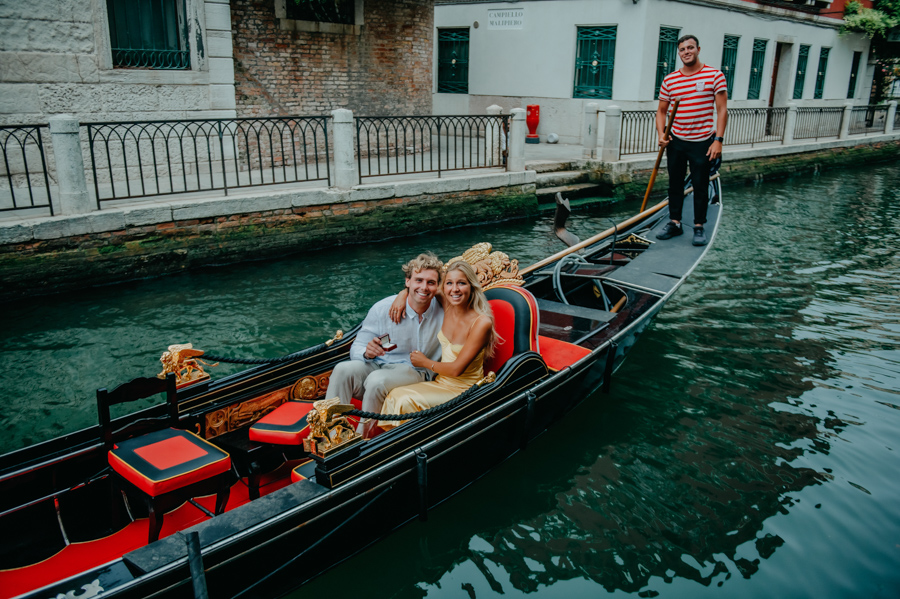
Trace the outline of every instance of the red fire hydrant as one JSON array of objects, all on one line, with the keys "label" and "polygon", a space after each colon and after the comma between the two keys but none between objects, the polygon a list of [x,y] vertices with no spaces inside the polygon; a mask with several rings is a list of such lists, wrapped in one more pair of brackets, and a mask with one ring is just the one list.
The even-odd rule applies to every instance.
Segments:
[{"label": "red fire hydrant", "polygon": [[526,122],[529,132],[526,136],[525,143],[535,144],[540,143],[540,139],[536,132],[539,123],[540,115],[540,110],[539,105],[527,105],[526,110]]}]

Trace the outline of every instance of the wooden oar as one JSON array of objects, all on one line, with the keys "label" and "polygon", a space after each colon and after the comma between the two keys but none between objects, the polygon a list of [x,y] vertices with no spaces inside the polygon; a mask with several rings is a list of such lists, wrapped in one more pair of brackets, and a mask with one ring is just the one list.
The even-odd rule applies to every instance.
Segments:
[{"label": "wooden oar", "polygon": [[[569,254],[594,244],[603,239],[610,236],[623,229],[629,227],[640,220],[649,216],[657,212],[668,205],[668,198],[658,204],[645,211],[631,217],[622,222],[616,227],[608,229],[590,238],[563,250],[519,271],[519,274],[524,275],[550,264]],[[690,194],[693,190],[693,186],[685,190],[685,195]],[[719,175],[718,173],[710,177],[710,181],[717,179]]]},{"label": "wooden oar", "polygon": [[[661,147],[658,152],[658,153],[643,201],[641,208],[641,212],[643,212],[646,206],[648,198],[650,194],[655,181],[664,151],[666,147]],[[665,137],[669,138],[675,115],[679,106],[680,100],[676,100],[673,105],[665,131]]]}]

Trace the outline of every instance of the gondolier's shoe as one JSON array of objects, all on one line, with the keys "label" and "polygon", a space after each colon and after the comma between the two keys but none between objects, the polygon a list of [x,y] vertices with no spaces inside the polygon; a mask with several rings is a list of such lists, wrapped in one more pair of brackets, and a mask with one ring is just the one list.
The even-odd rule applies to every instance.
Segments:
[{"label": "gondolier's shoe", "polygon": [[666,225],[663,230],[659,232],[656,236],[657,239],[666,240],[676,236],[683,235],[683,230],[681,224],[673,221],[669,221]]},{"label": "gondolier's shoe", "polygon": [[707,245],[708,241],[704,231],[704,227],[700,226],[694,226],[694,233],[692,243],[695,246],[700,246]]}]

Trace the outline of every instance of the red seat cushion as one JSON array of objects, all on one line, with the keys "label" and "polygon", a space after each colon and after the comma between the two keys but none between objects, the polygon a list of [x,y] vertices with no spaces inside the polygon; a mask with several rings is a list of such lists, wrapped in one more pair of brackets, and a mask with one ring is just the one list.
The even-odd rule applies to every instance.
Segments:
[{"label": "red seat cushion", "polygon": [[[313,408],[313,402],[297,401],[287,401],[268,414],[258,420],[249,429],[249,439],[254,442],[285,445],[300,445],[309,434],[307,415]],[[355,408],[360,408],[362,403],[354,398],[352,402]],[[358,422],[358,418],[352,417],[347,419],[355,426]]]},{"label": "red seat cushion", "polygon": [[229,470],[231,466],[230,455],[208,442],[187,431],[169,428],[117,443],[108,454],[108,462],[116,472],[147,494],[154,497],[215,476]]},{"label": "red seat cushion", "polygon": [[549,368],[554,371],[559,371],[573,364],[583,357],[591,353],[589,349],[567,342],[543,336],[539,336],[541,354]]},{"label": "red seat cushion", "polygon": [[497,373],[512,356],[528,351],[539,351],[538,333],[539,323],[539,314],[534,296],[523,287],[507,286],[501,285],[490,289],[485,292],[494,315],[495,329],[499,338],[492,357],[484,361],[484,373],[492,371]]}]

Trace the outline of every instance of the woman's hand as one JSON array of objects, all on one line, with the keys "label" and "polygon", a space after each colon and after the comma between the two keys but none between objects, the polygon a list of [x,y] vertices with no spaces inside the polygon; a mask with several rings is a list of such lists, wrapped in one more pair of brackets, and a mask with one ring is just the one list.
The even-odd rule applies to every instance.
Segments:
[{"label": "woman's hand", "polygon": [[417,350],[410,353],[410,359],[413,366],[419,368],[430,368],[435,362],[429,358],[421,352]]},{"label": "woman's hand", "polygon": [[408,291],[404,289],[396,296],[389,309],[389,319],[396,324],[400,324],[405,315],[405,308],[408,295]]}]

